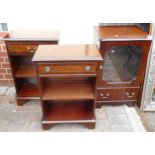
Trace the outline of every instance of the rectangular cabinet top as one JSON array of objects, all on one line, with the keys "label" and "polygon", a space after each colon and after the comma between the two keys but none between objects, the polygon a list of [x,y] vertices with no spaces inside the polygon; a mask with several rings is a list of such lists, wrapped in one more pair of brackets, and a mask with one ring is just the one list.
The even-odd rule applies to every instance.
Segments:
[{"label": "rectangular cabinet top", "polygon": [[10,34],[6,37],[2,39],[6,41],[58,41],[60,37],[60,32],[56,30],[54,31],[55,30],[51,31],[53,30],[48,31],[42,30],[14,30],[8,33]]},{"label": "rectangular cabinet top", "polygon": [[33,58],[33,61],[85,61],[83,60],[89,61],[93,61],[102,60],[102,57],[99,52],[96,46],[94,45],[39,45],[38,49],[37,49],[35,54]]},{"label": "rectangular cabinet top", "polygon": [[129,25],[131,26],[101,26],[95,27],[97,35],[99,39],[104,41],[105,40],[122,40],[120,39],[125,40],[151,40],[151,36],[149,35],[141,29],[138,27],[134,25]]}]

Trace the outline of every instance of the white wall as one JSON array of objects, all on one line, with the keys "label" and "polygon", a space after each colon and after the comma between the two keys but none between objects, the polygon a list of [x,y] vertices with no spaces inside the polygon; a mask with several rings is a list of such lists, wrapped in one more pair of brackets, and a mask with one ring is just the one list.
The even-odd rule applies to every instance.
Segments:
[{"label": "white wall", "polygon": [[[0,22],[7,22],[10,30],[15,29],[58,29],[62,31],[61,39],[61,43],[92,43],[93,33],[92,28],[96,25],[101,22],[109,22],[107,23],[114,22],[114,23],[121,22],[142,22],[142,18],[136,17],[137,10],[137,6],[139,6],[139,2],[132,0],[125,2],[122,0],[112,1],[114,0],[55,0],[0,0],[0,5],[3,7],[0,7]],[[141,7],[139,7],[139,12],[143,10],[146,6],[145,4],[144,7],[141,1]],[[146,17],[144,16],[151,17],[146,14],[141,16],[144,18]],[[118,5],[117,7],[119,1],[121,4],[120,9]],[[132,12],[131,10],[132,7]]]}]

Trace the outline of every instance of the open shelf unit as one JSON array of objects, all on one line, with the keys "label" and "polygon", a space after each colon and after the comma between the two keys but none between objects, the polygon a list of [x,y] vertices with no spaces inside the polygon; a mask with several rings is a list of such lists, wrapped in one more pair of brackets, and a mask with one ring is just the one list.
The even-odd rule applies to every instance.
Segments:
[{"label": "open shelf unit", "polygon": [[[37,82],[37,76],[36,67],[34,62],[32,62],[32,59],[38,47],[38,45],[42,44],[43,45],[54,44],[58,44],[58,38],[52,39],[54,38],[50,38],[47,40],[48,37],[44,39],[42,38],[38,38],[40,34],[40,32],[38,32],[37,37],[36,39],[35,36],[32,35],[32,37],[28,38],[29,34],[31,36],[30,31],[28,35],[27,33],[21,31],[20,37],[15,34],[9,37],[14,37],[12,38],[7,38],[5,42],[6,44],[8,55],[11,67],[12,74],[16,90],[17,95],[16,100],[17,98],[17,105],[21,106],[22,105],[26,102],[25,101],[33,99],[39,99],[40,97]],[[26,35],[26,38],[23,37]],[[31,82],[34,81],[36,82]]]},{"label": "open shelf unit", "polygon": [[45,75],[44,77],[40,77],[38,76],[39,79],[41,99],[42,103],[42,108],[43,112],[42,123],[43,129],[50,129],[45,127],[48,125],[53,125],[59,123],[73,123],[90,124],[89,128],[94,128],[95,122],[95,89],[96,77],[83,77],[78,76],[68,77],[59,76],[53,77]]},{"label": "open shelf unit", "polygon": [[95,45],[56,45],[52,46],[39,46],[36,53],[33,58],[33,62],[36,63],[38,84],[42,110],[42,126],[44,130],[48,130],[54,125],[60,123],[78,123],[82,124],[91,129],[95,128],[96,121],[95,117],[96,99],[96,87],[98,75],[99,65],[103,60],[100,54]]},{"label": "open shelf unit", "polygon": [[44,101],[43,105],[44,107],[45,113],[43,117],[42,123],[59,123],[82,122],[89,122],[94,121],[95,123],[95,115],[93,111],[93,101],[91,100],[83,100],[79,101]]}]

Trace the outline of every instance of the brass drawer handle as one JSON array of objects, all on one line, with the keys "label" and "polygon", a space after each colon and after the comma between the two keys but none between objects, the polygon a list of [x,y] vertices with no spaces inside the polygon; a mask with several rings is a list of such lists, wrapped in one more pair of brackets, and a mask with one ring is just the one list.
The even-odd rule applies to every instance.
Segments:
[{"label": "brass drawer handle", "polygon": [[33,49],[29,46],[28,45],[27,50],[32,53],[35,52],[34,49]]},{"label": "brass drawer handle", "polygon": [[51,71],[51,68],[49,66],[45,66],[44,70],[46,71],[44,72],[48,72],[47,73]]},{"label": "brass drawer handle", "polygon": [[85,66],[85,71],[88,71],[86,72],[91,71],[92,67],[88,65],[89,66]]},{"label": "brass drawer handle", "polygon": [[130,95],[129,92],[126,92],[127,97],[131,98],[135,96],[135,93],[133,91]]},{"label": "brass drawer handle", "polygon": [[101,98],[103,98],[104,99],[109,97],[111,95],[109,93],[103,94],[104,93],[100,93]]},{"label": "brass drawer handle", "polygon": [[32,49],[33,50],[28,51],[32,53],[36,51]]}]

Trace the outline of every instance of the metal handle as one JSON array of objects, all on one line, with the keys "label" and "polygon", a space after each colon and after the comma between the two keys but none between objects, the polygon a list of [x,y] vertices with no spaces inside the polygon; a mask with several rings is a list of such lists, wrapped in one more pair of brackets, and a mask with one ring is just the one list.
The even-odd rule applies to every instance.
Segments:
[{"label": "metal handle", "polygon": [[103,65],[101,65],[98,67],[102,70],[103,69]]},{"label": "metal handle", "polygon": [[85,71],[91,71],[92,67],[91,69],[91,66],[87,65],[89,66],[85,66]]},{"label": "metal handle", "polygon": [[45,72],[47,72],[51,71],[51,68],[48,66],[45,67]]},{"label": "metal handle", "polygon": [[27,49],[28,50],[30,50],[28,51],[32,53],[35,52],[33,48],[32,50],[32,48],[28,46]]},{"label": "metal handle", "polygon": [[100,96],[103,98],[107,98],[111,95],[109,93],[103,94],[104,93],[100,93]]},{"label": "metal handle", "polygon": [[134,94],[136,93],[132,92],[131,95],[127,92],[126,93],[127,97],[131,98],[136,95]]},{"label": "metal handle", "polygon": [[34,52],[36,51],[37,47],[36,46],[32,48],[29,52],[33,53]]},{"label": "metal handle", "polygon": [[31,49],[28,45],[27,49],[30,50]]},{"label": "metal handle", "polygon": [[36,51],[32,49],[33,50],[31,50],[28,52],[34,53]]}]

